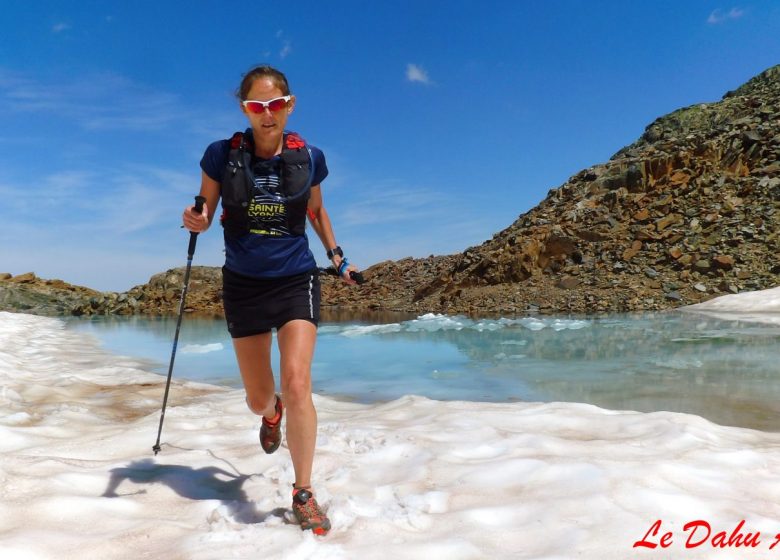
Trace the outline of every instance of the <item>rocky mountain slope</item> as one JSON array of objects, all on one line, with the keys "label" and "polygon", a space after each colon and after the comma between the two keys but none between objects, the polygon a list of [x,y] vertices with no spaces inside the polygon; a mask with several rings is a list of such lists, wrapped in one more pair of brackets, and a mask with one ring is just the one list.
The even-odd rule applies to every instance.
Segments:
[{"label": "rocky mountain slope", "polygon": [[[655,120],[636,142],[618,151],[609,161],[581,171],[549,193],[541,203],[481,245],[453,255],[379,263],[364,272],[369,281],[361,287],[348,287],[329,277],[323,277],[323,304],[359,309],[383,309],[416,312],[431,311],[485,315],[534,312],[577,313],[665,309],[698,302],[723,294],[774,287],[780,278],[778,219],[780,212],[780,66],[774,66],[716,102],[693,105]],[[0,279],[0,308],[70,314],[113,313],[177,313],[184,269],[172,269],[123,294],[104,294],[25,276]],[[190,310],[220,315],[219,268],[194,267],[187,303]]]},{"label": "rocky mountain slope", "polygon": [[[777,286],[780,272],[778,226],[780,211],[780,66],[774,66],[714,103],[703,103],[675,111],[651,123],[638,141],[620,150],[608,162],[580,171],[511,225],[481,245],[449,257],[384,263],[372,269],[371,305],[454,312],[509,313],[538,309],[557,312],[590,312],[663,309],[698,302],[726,293]],[[340,287],[333,300],[350,304],[356,300]],[[384,286],[392,287],[387,294],[372,295]]]}]

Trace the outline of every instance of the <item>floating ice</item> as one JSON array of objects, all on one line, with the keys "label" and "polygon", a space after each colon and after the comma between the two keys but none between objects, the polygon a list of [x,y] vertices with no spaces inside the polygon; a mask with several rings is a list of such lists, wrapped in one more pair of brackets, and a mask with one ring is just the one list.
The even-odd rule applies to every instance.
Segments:
[{"label": "floating ice", "polygon": [[[586,320],[523,318],[514,320],[508,318],[473,320],[463,316],[452,316],[440,314],[429,313],[412,320],[396,323],[373,325],[351,325],[337,328],[343,336],[354,337],[368,335],[404,332],[430,332],[472,330],[480,332],[501,330],[510,327],[520,326],[533,331],[549,328],[556,331],[567,330],[576,330],[588,327],[590,322]],[[334,326],[327,326],[328,330],[323,332],[334,332]]]},{"label": "floating ice", "polygon": [[401,325],[397,323],[391,323],[389,324],[370,325],[350,326],[340,329],[342,335],[350,337],[356,337],[366,335],[388,333],[400,332],[402,329]]},{"label": "floating ice", "polygon": [[213,343],[209,344],[190,344],[186,345],[181,348],[181,352],[187,354],[203,354],[223,350],[224,348],[223,343]]}]

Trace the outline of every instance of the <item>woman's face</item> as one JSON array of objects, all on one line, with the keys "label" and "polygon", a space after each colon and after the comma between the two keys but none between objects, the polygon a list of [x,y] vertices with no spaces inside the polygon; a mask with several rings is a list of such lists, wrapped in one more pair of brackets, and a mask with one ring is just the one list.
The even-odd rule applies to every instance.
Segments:
[{"label": "woman's face", "polygon": [[[242,110],[249,120],[255,134],[261,138],[272,139],[281,137],[285,128],[288,116],[293,110],[296,98],[292,96],[287,106],[277,111],[272,111],[267,107],[260,113],[252,112],[242,105]],[[276,98],[283,97],[283,93],[269,77],[261,77],[254,80],[247,96],[247,100],[269,101]]]}]

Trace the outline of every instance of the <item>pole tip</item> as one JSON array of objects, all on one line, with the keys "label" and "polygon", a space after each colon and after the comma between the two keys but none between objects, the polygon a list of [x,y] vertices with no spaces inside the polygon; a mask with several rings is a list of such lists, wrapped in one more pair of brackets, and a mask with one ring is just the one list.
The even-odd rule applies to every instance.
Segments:
[{"label": "pole tip", "polygon": [[156,444],[153,448],[154,454],[155,456],[160,452],[161,448],[159,444]]}]

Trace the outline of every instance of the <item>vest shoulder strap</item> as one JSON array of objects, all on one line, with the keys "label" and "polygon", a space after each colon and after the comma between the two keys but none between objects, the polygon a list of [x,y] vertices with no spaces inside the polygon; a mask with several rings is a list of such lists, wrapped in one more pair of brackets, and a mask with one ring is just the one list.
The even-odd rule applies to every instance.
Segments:
[{"label": "vest shoulder strap", "polygon": [[285,133],[284,144],[285,149],[293,150],[305,148],[306,142],[298,133],[291,131]]},{"label": "vest shoulder strap", "polygon": [[[289,131],[284,133],[284,144],[283,151],[292,150],[300,150],[306,147],[306,141],[296,132]],[[233,134],[230,140],[230,146],[231,150],[246,149],[248,142],[246,142],[246,138],[251,137],[249,128],[246,132],[238,131]]]},{"label": "vest shoulder strap", "polygon": [[230,145],[231,149],[237,149],[243,146],[244,138],[244,133],[240,131],[236,131],[232,136],[230,140]]}]

